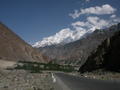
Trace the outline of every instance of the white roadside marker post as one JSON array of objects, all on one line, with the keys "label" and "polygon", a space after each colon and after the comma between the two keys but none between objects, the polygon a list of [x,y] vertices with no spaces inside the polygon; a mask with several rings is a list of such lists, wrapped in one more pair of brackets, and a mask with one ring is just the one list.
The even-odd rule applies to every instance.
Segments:
[{"label": "white roadside marker post", "polygon": [[54,84],[56,82],[56,78],[54,76],[52,72],[52,76],[53,82]]}]

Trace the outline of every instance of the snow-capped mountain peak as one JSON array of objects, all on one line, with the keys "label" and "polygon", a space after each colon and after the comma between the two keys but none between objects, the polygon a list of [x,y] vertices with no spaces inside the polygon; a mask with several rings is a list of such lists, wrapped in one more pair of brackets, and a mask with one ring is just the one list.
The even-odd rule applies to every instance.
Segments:
[{"label": "snow-capped mountain peak", "polygon": [[33,47],[38,47],[36,48],[43,47],[53,45],[55,45],[63,43],[64,44],[69,43],[75,41],[79,39],[85,34],[89,31],[83,30],[78,29],[80,30],[71,30],[68,28],[65,29],[63,29],[59,32],[52,36],[44,38],[43,39],[42,41],[39,41],[34,44]]},{"label": "snow-capped mountain peak", "polygon": [[[80,21],[75,22],[71,24],[72,28],[66,28],[61,30],[57,33],[54,35],[47,37],[44,38],[40,41],[37,42],[32,46],[37,48],[42,47],[53,45],[62,44],[64,44],[69,43],[77,40],[81,38],[85,35],[89,33],[91,33],[97,29],[101,29],[111,26],[111,25],[116,23],[118,21],[113,21],[116,19],[112,19],[108,20],[102,19],[96,16],[92,17],[93,16],[89,16],[88,18],[87,16],[86,22]],[[118,17],[117,20],[120,20]]]}]

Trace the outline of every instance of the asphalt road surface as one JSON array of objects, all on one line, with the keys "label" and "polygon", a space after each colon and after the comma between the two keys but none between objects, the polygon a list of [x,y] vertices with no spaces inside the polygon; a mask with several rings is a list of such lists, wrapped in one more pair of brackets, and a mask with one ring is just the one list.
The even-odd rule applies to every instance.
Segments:
[{"label": "asphalt road surface", "polygon": [[106,81],[102,80],[90,79],[82,77],[80,77],[69,75],[62,73],[55,73],[54,75],[55,79],[56,79],[54,83],[56,84],[56,90],[120,90],[120,82],[118,81],[108,81],[108,80]]}]

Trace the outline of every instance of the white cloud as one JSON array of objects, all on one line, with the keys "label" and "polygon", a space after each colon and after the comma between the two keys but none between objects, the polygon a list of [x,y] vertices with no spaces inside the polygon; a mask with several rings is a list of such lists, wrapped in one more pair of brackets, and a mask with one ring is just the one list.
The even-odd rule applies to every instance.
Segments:
[{"label": "white cloud", "polygon": [[74,19],[75,19],[80,16],[80,14],[78,10],[74,10],[74,14],[70,13],[69,16],[70,16]]},{"label": "white cloud", "polygon": [[117,16],[114,14],[109,17],[114,18]]},{"label": "white cloud", "polygon": [[91,24],[93,28],[100,29],[105,28],[103,27],[109,26],[109,21],[102,19],[101,19],[98,17],[88,17],[87,19],[89,24],[90,23]]},{"label": "white cloud", "polygon": [[96,17],[90,17],[92,16],[88,17],[87,18],[88,22],[89,22],[94,25],[97,23],[98,23],[99,17],[95,16]]},{"label": "white cloud", "polygon": [[79,26],[85,26],[85,22],[77,21],[77,22],[70,24],[74,27]]},{"label": "white cloud", "polygon": [[119,23],[120,23],[120,18],[116,17],[118,18],[114,18],[113,21],[111,19],[112,22]]},{"label": "white cloud", "polygon": [[80,15],[85,14],[91,14],[100,15],[109,14],[113,14],[116,10],[116,9],[112,7],[112,6],[108,4],[103,4],[105,5],[99,6],[91,7],[83,9],[82,8],[79,12],[79,10],[75,10],[74,13],[70,13],[69,16],[70,16],[74,19],[78,18]]},{"label": "white cloud", "polygon": [[85,0],[86,2],[90,2],[90,0]]},{"label": "white cloud", "polygon": [[80,29],[81,27],[81,30],[84,29],[89,32],[91,32],[95,30],[96,29],[101,29],[106,27],[109,26],[110,22],[110,21],[102,19],[96,16],[92,17],[94,16],[89,16],[88,18],[87,16],[87,21],[86,22],[78,21],[75,22],[71,24],[75,29]]}]

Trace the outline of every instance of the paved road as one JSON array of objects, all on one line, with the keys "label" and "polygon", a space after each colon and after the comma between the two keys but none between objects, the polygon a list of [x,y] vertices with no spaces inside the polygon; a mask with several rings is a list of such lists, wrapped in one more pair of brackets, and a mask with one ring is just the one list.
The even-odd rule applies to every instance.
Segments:
[{"label": "paved road", "polygon": [[54,76],[56,79],[56,83],[55,81],[56,86],[56,90],[120,90],[120,82],[116,81],[107,81],[99,80],[91,79],[80,77],[73,76],[62,73],[55,73]]}]

